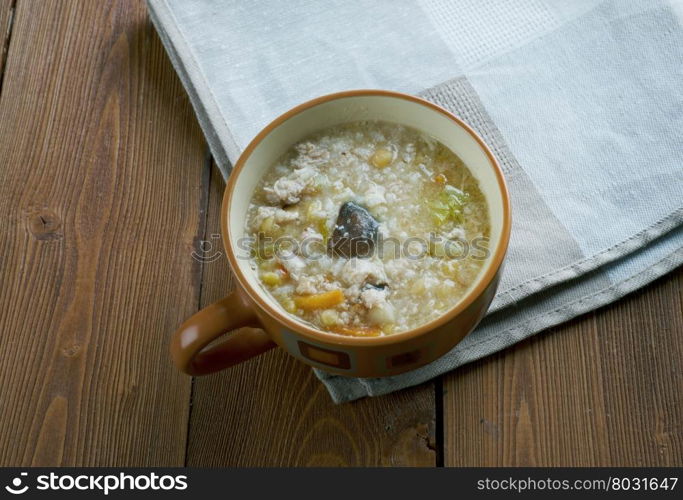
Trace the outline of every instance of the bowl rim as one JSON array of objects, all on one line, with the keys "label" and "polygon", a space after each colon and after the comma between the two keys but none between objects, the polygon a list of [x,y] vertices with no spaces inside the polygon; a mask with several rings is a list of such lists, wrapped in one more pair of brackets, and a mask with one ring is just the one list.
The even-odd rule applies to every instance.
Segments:
[{"label": "bowl rim", "polygon": [[[312,340],[328,344],[355,346],[370,346],[395,344],[418,337],[448,323],[469,307],[490,285],[500,269],[508,247],[511,225],[511,211],[509,193],[502,169],[490,149],[477,133],[460,118],[440,106],[421,98],[400,92],[376,89],[357,89],[332,93],[308,100],[296,106],[274,119],[255,136],[241,154],[229,175],[222,201],[220,219],[222,238],[231,268],[237,278],[238,284],[254,303],[286,327]],[[330,101],[342,99],[350,97],[386,97],[405,100],[427,107],[441,114],[469,133],[482,149],[493,167],[501,196],[503,209],[501,235],[500,239],[491,258],[491,264],[477,285],[458,301],[454,306],[438,317],[418,327],[389,335],[376,337],[352,337],[316,329],[295,318],[284,310],[278,310],[265,301],[262,295],[265,291],[255,290],[246,278],[233,251],[229,239],[229,209],[237,181],[249,157],[262,140],[278,127],[294,116],[308,109]]]}]

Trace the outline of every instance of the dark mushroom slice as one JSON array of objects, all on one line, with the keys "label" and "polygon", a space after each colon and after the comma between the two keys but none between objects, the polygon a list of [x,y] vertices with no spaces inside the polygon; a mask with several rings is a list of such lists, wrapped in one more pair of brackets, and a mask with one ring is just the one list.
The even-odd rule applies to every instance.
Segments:
[{"label": "dark mushroom slice", "polygon": [[347,258],[357,257],[362,258],[370,258],[374,252],[378,236],[379,224],[365,208],[353,202],[345,202],[340,208],[333,232],[328,242],[328,251],[331,255]]},{"label": "dark mushroom slice", "polygon": [[385,283],[376,283],[366,282],[362,287],[361,289],[364,290],[372,288],[373,289],[380,290],[384,290],[389,286]]}]

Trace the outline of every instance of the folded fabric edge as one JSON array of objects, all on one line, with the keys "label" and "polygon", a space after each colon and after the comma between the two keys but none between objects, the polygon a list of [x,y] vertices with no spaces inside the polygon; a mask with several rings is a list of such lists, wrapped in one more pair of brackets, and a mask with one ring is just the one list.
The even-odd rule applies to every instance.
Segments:
[{"label": "folded fabric edge", "polygon": [[[632,235],[628,238],[610,247],[592,255],[546,274],[534,278],[497,293],[496,299],[489,312],[497,312],[514,305],[521,300],[553,287],[578,278],[603,266],[621,259],[643,248],[647,245],[677,228],[683,224],[683,208],[680,208],[641,231]],[[510,300],[499,300],[506,295],[510,295]],[[512,297],[513,292],[518,296]]]},{"label": "folded fabric edge", "polygon": [[[232,167],[230,158],[238,158],[240,151],[222,115],[211,91],[192,52],[180,30],[171,10],[165,0],[146,0],[150,18],[175,69],[187,93],[211,152],[224,178],[226,180]],[[225,144],[221,138],[225,138]]]},{"label": "folded fabric edge", "polygon": [[[571,302],[559,309],[537,315],[529,320],[523,325],[515,325],[511,330],[523,326],[534,331],[533,335],[569,320],[573,318],[604,306],[633,292],[670,272],[683,264],[683,248],[679,248],[658,262],[620,282]],[[373,390],[366,380],[333,375],[314,368],[315,375],[323,382],[334,403],[342,403],[368,396],[378,396],[423,383],[440,375],[440,373],[423,374],[404,386],[392,386],[379,390]],[[489,339],[478,347],[484,347],[481,354],[468,359],[467,363],[474,361],[506,348],[517,343],[520,339],[505,335],[505,330],[498,335]]]}]

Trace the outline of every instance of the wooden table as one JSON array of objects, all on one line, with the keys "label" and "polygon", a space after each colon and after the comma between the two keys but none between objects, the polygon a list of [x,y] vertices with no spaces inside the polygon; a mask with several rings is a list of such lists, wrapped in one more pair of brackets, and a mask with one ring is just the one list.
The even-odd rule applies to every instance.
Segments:
[{"label": "wooden table", "polygon": [[309,369],[277,350],[225,373],[193,380],[177,372],[169,363],[169,336],[185,317],[227,293],[233,286],[224,255],[205,263],[191,257],[206,240],[220,253],[218,213],[224,183],[213,166],[193,111],[140,1],[0,0],[1,86],[0,105],[0,248],[0,465],[226,466],[231,465],[682,465],[683,274],[680,270],[622,301],[427,384],[386,397],[335,406]]}]

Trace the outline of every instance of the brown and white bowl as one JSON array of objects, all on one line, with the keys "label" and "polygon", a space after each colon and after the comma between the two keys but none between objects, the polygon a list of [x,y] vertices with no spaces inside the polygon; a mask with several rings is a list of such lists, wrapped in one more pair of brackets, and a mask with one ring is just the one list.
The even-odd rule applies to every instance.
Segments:
[{"label": "brown and white bowl", "polygon": [[[474,328],[485,314],[495,294],[510,234],[511,217],[508,193],[502,171],[488,147],[470,127],[457,117],[436,105],[413,96],[382,90],[356,90],[327,95],[301,104],[276,119],[261,131],[246,148],[232,171],[224,195],[221,217],[222,237],[229,261],[238,282],[236,290],[222,300],[200,311],[186,321],[174,334],[171,347],[173,359],[180,370],[192,375],[206,374],[237,364],[277,345],[304,363],[341,375],[361,377],[380,377],[393,375],[425,365],[444,355]],[[263,289],[248,260],[239,257],[238,242],[245,237],[245,220],[252,193],[268,168],[292,145],[321,129],[357,120],[379,120],[401,124],[421,131],[435,138],[459,156],[478,180],[480,187],[488,202],[491,222],[489,255],[478,276],[461,300],[441,316],[417,328],[381,337],[349,337],[319,330],[289,314]],[[225,333],[239,328],[218,344],[211,343]]]}]

